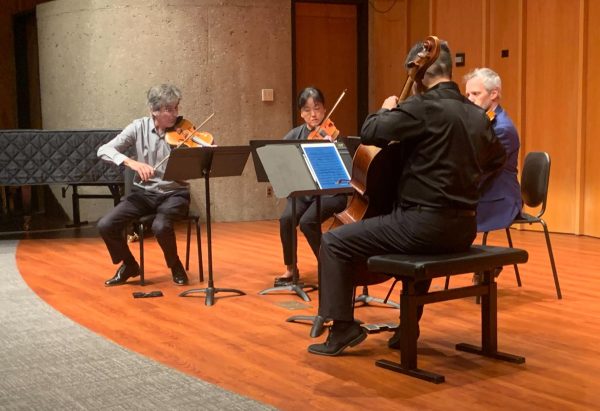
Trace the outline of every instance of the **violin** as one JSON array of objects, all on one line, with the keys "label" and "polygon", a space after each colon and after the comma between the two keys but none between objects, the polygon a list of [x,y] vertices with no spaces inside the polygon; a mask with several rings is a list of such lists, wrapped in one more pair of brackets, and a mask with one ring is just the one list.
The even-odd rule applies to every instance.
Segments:
[{"label": "violin", "polygon": [[336,127],[332,120],[327,117],[323,122],[310,133],[307,138],[309,140],[327,139],[331,137],[332,141],[336,140],[339,134],[339,130]]},{"label": "violin", "polygon": [[331,141],[335,141],[339,135],[339,130],[335,126],[333,122],[330,118],[333,113],[340,102],[346,93],[347,89],[345,89],[338,98],[332,109],[319,126],[318,126],[308,135],[307,140],[319,140],[330,139],[327,137],[331,136]]},{"label": "violin", "polygon": [[[193,147],[212,146],[214,141],[213,137],[210,133],[197,131],[197,128],[201,127],[213,117],[215,113],[213,113],[197,127],[194,127],[192,123],[182,117],[178,119],[174,126],[168,130],[165,135],[165,140],[176,149],[184,145],[188,147]],[[170,153],[154,166],[155,171],[166,161],[170,158]]]},{"label": "violin", "polygon": [[179,147],[183,145],[190,147],[211,146],[214,142],[214,138],[209,132],[197,131],[197,129],[192,122],[182,117],[180,117],[172,128],[168,129],[165,135],[165,141],[173,146]]}]

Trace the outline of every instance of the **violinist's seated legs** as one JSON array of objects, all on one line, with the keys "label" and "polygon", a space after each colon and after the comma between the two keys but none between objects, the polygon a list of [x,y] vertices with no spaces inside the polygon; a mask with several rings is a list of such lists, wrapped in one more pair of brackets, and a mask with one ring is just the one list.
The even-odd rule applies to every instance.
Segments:
[{"label": "violinist's seated legs", "polygon": [[133,189],[135,190],[98,222],[98,228],[101,235],[106,244],[114,264],[122,263],[113,277],[104,283],[108,286],[124,284],[128,279],[139,275],[139,266],[128,247],[124,234],[124,230],[131,221],[144,215],[157,213],[151,227],[164,254],[167,266],[171,268],[174,283],[181,285],[188,284],[187,275],[179,258],[177,252],[176,242],[173,224],[175,220],[181,219],[187,215],[189,207],[189,191],[182,190],[164,194],[151,193],[145,190]]},{"label": "violinist's seated legs", "polygon": [[[347,201],[347,197],[345,194],[332,196],[321,196],[321,212],[320,219],[317,215],[317,211],[316,196],[301,197],[296,199],[296,221],[307,240],[316,258],[318,258],[321,236],[321,224],[335,213],[340,212],[346,207]],[[286,265],[286,272],[281,276],[275,279],[276,286],[285,284],[291,280],[293,274],[292,255],[292,251],[291,241],[293,233],[291,225],[292,221],[291,199],[288,199],[288,203],[280,219],[280,233],[284,254],[284,262]]]},{"label": "violinist's seated legs", "polygon": [[[292,199],[288,198],[286,206],[279,220],[280,226],[280,237],[283,251],[284,263],[286,266],[286,271],[279,277],[275,277],[275,286],[282,285],[291,280],[293,273],[293,253],[297,252],[292,247],[292,237],[296,228],[297,227],[292,227]],[[311,198],[310,196],[296,198],[296,224],[298,224],[301,218],[312,204]]]}]

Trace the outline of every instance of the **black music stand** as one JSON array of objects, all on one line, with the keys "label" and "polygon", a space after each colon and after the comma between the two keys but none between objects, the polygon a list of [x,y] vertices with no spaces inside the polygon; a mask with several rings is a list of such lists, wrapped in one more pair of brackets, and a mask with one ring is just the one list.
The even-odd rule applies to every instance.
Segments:
[{"label": "black music stand", "polygon": [[164,178],[166,180],[180,180],[203,177],[205,181],[206,223],[208,259],[208,287],[199,289],[191,289],[178,294],[183,297],[193,293],[206,293],[205,305],[210,306],[214,304],[216,294],[220,292],[230,292],[240,295],[246,295],[241,290],[227,288],[214,288],[212,257],[211,217],[210,208],[210,177],[217,177],[238,176],[242,174],[251,149],[247,146],[230,146],[228,147],[207,147],[172,150]]},{"label": "black music stand", "polygon": [[[254,149],[260,161],[261,166],[272,185],[276,196],[280,198],[290,198],[292,202],[292,247],[294,251],[292,255],[292,263],[294,267],[291,284],[268,288],[258,293],[262,295],[275,291],[291,291],[295,293],[305,301],[310,302],[310,298],[303,289],[307,288],[311,291],[317,290],[318,286],[314,284],[306,284],[298,282],[298,276],[296,247],[298,237],[296,229],[296,198],[302,196],[317,195],[317,215],[321,214],[320,195],[331,195],[352,192],[352,188],[348,187],[319,189],[304,159],[300,148],[301,144],[307,143],[307,141],[295,141],[295,144],[268,144]],[[298,320],[314,320],[313,316],[296,316]],[[257,174],[258,179],[261,180],[261,176]]]}]

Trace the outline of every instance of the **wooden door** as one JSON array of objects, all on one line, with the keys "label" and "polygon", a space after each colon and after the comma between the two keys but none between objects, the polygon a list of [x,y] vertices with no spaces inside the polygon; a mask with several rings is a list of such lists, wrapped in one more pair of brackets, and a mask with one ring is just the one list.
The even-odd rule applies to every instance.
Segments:
[{"label": "wooden door", "polygon": [[[347,89],[346,95],[337,108],[331,118],[342,135],[358,135],[358,124],[365,118],[359,118],[359,101],[366,100],[361,93],[366,93],[359,78],[359,40],[358,29],[359,7],[355,4],[340,4],[305,2],[294,2],[294,100],[302,89],[308,86],[315,86],[325,94],[326,106],[330,111],[343,89]],[[298,125],[302,123],[296,101],[294,101],[294,124]]]}]

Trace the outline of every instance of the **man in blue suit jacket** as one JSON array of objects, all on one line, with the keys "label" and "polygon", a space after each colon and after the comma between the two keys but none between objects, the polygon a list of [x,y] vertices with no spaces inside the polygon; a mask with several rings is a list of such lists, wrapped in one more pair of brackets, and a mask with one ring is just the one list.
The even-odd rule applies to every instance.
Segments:
[{"label": "man in blue suit jacket", "polygon": [[508,227],[520,212],[522,207],[521,191],[517,176],[518,154],[520,146],[518,133],[511,119],[499,104],[501,97],[501,80],[497,73],[488,68],[477,68],[465,76],[466,86],[466,95],[469,100],[486,110],[492,119],[492,124],[494,131],[506,150],[507,159],[502,169],[484,180],[481,187],[482,191],[477,210],[477,232],[486,232]]}]

